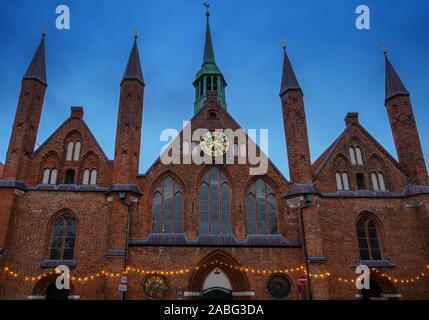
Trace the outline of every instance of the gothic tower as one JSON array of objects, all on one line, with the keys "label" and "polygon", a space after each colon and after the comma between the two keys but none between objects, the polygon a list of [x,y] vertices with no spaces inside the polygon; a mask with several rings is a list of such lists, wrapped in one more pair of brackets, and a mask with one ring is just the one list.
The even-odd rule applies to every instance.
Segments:
[{"label": "gothic tower", "polygon": [[45,34],[43,34],[40,43],[24,76],[22,82],[21,90],[11,136],[7,153],[3,177],[6,180],[14,180],[25,181],[27,161],[33,152],[35,147],[36,139],[41,116],[45,92],[47,87],[45,57]]},{"label": "gothic tower", "polygon": [[286,51],[286,47],[284,47],[284,55],[283,70],[280,94],[281,99],[286,139],[290,177],[291,183],[297,183],[308,184],[312,183],[311,166],[310,154],[305,111],[303,99],[303,93],[299,85]]},{"label": "gothic tower", "polygon": [[407,90],[389,60],[385,51],[385,65],[386,69],[385,78],[385,102],[397,152],[400,166],[407,175],[411,183],[423,185],[429,185],[429,179],[420,141],[409,92]]},{"label": "gothic tower", "polygon": [[195,95],[194,112],[196,113],[203,108],[208,99],[208,93],[216,94],[216,98],[219,104],[226,109],[225,90],[227,84],[220,70],[216,64],[214,51],[212,41],[209,20],[210,14],[207,10],[206,16],[207,20],[206,25],[206,32],[203,62],[201,69],[197,72],[195,80],[193,84],[195,88]]},{"label": "gothic tower", "polygon": [[145,85],[143,77],[137,44],[137,36],[135,36],[134,43],[128,61],[121,84],[116,136],[115,151],[113,184],[127,184],[134,180],[138,173],[141,133],[143,106],[144,89]]}]

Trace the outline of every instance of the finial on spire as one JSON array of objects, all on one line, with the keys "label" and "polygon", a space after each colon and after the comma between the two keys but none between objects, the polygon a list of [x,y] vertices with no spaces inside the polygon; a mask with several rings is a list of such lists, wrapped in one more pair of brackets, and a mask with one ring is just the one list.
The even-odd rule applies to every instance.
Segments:
[{"label": "finial on spire", "polygon": [[284,51],[286,51],[287,46],[287,42],[285,41],[281,41],[281,46]]},{"label": "finial on spire", "polygon": [[48,29],[49,28],[45,27],[42,29],[42,37],[45,37],[47,35]]},{"label": "finial on spire", "polygon": [[140,30],[137,28],[136,28],[133,30],[134,38],[137,39],[140,33]]},{"label": "finial on spire", "polygon": [[209,4],[205,2],[203,4],[206,8],[207,9],[206,16],[209,17],[210,16],[209,7],[210,9],[210,4]]},{"label": "finial on spire", "polygon": [[386,49],[385,45],[382,44],[381,47],[384,55],[387,55],[387,47]]}]

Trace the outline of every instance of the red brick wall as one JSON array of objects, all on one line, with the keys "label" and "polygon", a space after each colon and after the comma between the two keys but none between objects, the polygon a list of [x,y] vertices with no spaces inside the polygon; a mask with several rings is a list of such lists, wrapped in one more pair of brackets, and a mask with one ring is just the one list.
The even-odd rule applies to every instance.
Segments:
[{"label": "red brick wall", "polygon": [[386,106],[394,139],[399,161],[404,171],[409,177],[411,181],[417,184],[429,185],[429,179],[423,153],[421,147],[419,135],[412,108],[411,102],[409,96],[398,96],[387,101]]}]

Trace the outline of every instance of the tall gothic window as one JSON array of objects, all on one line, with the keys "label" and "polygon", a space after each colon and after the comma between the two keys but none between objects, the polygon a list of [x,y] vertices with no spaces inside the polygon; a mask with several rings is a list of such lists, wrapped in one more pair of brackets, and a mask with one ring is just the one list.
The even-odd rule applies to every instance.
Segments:
[{"label": "tall gothic window", "polygon": [[52,260],[74,260],[74,251],[76,232],[76,219],[70,214],[66,213],[58,217],[54,222],[51,241],[49,258]]},{"label": "tall gothic window", "polygon": [[261,179],[259,179],[247,189],[247,208],[248,230],[248,234],[276,234],[278,230],[276,208],[276,197],[271,187]]},{"label": "tall gothic window", "polygon": [[358,238],[361,260],[383,260],[382,253],[376,225],[374,221],[368,216],[365,215],[359,219],[357,226],[357,230]]},{"label": "tall gothic window", "polygon": [[152,206],[152,232],[157,233],[180,233],[184,232],[184,198],[182,190],[178,182],[173,179],[172,177],[168,176],[158,184],[153,195]]},{"label": "tall gothic window", "polygon": [[213,167],[203,176],[199,191],[200,207],[200,232],[203,234],[231,234],[231,195],[229,182],[223,173],[215,167]]}]

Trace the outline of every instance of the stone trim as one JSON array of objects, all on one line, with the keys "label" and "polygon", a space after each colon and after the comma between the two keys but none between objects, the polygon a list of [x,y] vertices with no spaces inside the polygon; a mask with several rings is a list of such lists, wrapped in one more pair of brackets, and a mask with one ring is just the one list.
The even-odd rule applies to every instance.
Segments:
[{"label": "stone trim", "polygon": [[57,267],[61,265],[64,265],[68,267],[73,268],[77,266],[77,264],[76,260],[54,260],[46,259],[42,261],[40,265],[41,268],[52,268]]}]

